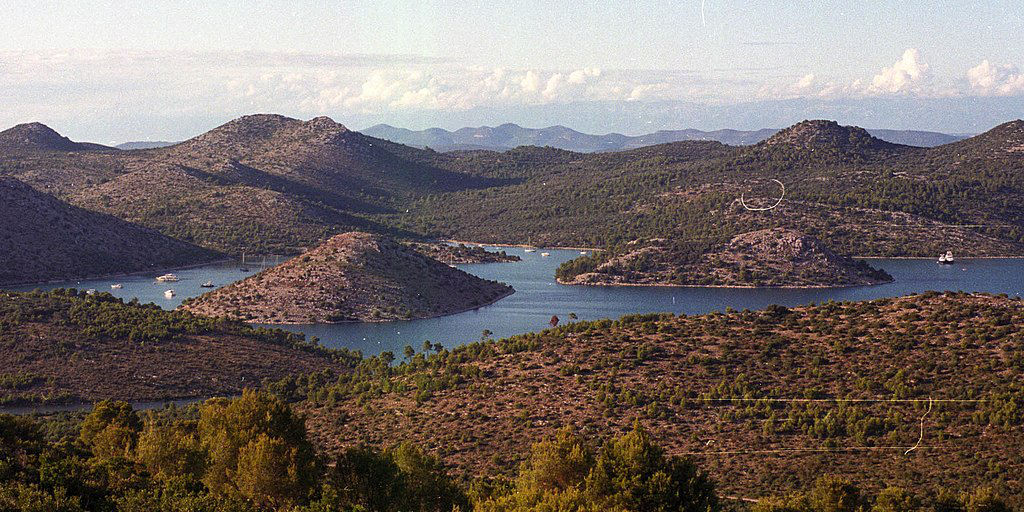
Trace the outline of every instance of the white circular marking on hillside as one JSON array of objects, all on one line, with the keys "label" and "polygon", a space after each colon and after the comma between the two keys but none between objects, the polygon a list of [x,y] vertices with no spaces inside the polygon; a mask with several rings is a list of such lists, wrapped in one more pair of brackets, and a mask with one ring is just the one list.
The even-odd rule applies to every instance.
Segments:
[{"label": "white circular marking on hillside", "polygon": [[749,211],[766,211],[771,210],[775,208],[780,205],[784,198],[785,194],[785,188],[784,184],[780,181],[776,179],[770,180],[776,182],[781,188],[781,194],[780,196],[773,205],[766,207],[752,207],[748,205],[745,201],[744,193],[741,193],[740,201],[742,206]]}]

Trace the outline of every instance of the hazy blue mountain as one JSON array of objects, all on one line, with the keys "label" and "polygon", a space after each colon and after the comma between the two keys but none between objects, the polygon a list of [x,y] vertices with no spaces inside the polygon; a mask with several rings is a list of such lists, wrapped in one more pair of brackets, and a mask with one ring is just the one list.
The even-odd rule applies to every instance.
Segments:
[{"label": "hazy blue mountain", "polygon": [[177,142],[163,141],[131,141],[116,145],[115,147],[122,150],[130,150],[151,149],[165,147],[177,144]]},{"label": "hazy blue mountain", "polygon": [[[715,141],[734,146],[755,144],[775,134],[778,129],[740,130],[727,129],[708,131],[694,129],[676,130],[663,130],[641,136],[629,136],[617,133],[598,135],[587,134],[562,126],[533,129],[509,123],[493,127],[485,126],[463,128],[453,131],[436,128],[417,131],[380,124],[361,131],[366,135],[420,148],[429,147],[438,151],[478,149],[505,150],[520,146],[548,146],[578,152],[618,151],[665,143],[693,140]],[[869,129],[869,134],[889,142],[914,146],[931,147],[961,140],[964,136],[925,131]]]}]

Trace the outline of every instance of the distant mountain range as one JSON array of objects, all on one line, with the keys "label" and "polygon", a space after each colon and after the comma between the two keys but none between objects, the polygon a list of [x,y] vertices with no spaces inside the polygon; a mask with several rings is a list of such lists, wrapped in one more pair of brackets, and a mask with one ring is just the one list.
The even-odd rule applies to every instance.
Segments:
[{"label": "distant mountain range", "polygon": [[175,144],[178,142],[164,141],[131,141],[116,145],[115,148],[123,150],[136,150],[160,148],[170,146]]},{"label": "distant mountain range", "polygon": [[[420,148],[428,147],[437,151],[470,150],[478,149],[505,150],[521,146],[548,146],[575,152],[592,152],[619,151],[666,143],[684,141],[714,141],[733,146],[752,145],[767,139],[780,129],[764,129],[748,131],[727,129],[710,131],[692,129],[678,130],[664,130],[640,136],[631,136],[615,133],[600,135],[587,134],[562,126],[535,129],[507,123],[496,127],[468,127],[453,131],[435,128],[416,131],[380,124],[360,131],[366,135]],[[965,139],[967,135],[953,135],[927,131],[868,129],[870,134],[884,141],[911,146],[933,147]]]}]

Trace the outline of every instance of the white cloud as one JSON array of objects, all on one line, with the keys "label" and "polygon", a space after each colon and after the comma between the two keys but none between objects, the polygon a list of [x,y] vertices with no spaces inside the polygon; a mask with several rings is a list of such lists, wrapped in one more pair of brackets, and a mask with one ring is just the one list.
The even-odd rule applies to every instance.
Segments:
[{"label": "white cloud", "polygon": [[564,82],[564,75],[561,73],[556,73],[551,75],[547,81],[544,89],[542,92],[542,96],[549,98],[555,97],[558,93],[560,88]]},{"label": "white cloud", "polygon": [[809,73],[799,79],[795,85],[794,85],[797,90],[805,90],[815,83],[815,74]]},{"label": "white cloud", "polygon": [[966,74],[972,92],[986,96],[1005,96],[1024,93],[1024,76],[1016,66],[1006,64],[1000,65],[991,63],[986,59],[976,66],[969,69]]},{"label": "white cloud", "polygon": [[920,91],[922,87],[929,77],[928,75],[929,65],[923,61],[917,49],[911,48],[905,51],[900,59],[891,66],[883,69],[880,73],[874,76],[866,92],[870,94],[895,94]]},{"label": "white cloud", "polygon": [[523,91],[529,93],[537,92],[540,86],[541,80],[539,74],[535,71],[531,70],[526,73],[526,75],[518,82]]},{"label": "white cloud", "polygon": [[649,84],[643,84],[633,87],[628,96],[626,101],[636,101],[650,99],[670,89],[671,85],[667,83],[653,83]]},{"label": "white cloud", "polygon": [[592,68],[588,67],[586,68],[574,71],[569,75],[568,82],[572,84],[582,84],[592,78],[596,78],[601,76],[601,68]]}]

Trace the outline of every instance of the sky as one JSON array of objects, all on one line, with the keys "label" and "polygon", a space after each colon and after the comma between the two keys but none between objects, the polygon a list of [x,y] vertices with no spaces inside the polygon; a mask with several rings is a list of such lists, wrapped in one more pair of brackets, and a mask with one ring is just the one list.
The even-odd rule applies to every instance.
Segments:
[{"label": "sky", "polygon": [[898,0],[788,0],[565,1],[432,1],[130,2],[0,1],[0,127],[38,120],[77,140],[116,142],[128,140],[183,140],[245,113],[272,112],[305,119],[325,114],[357,130],[381,122],[415,129],[512,122],[534,126],[557,124],[588,131],[638,134],[658,129],[779,127],[815,115],[878,128],[913,128],[973,133],[1024,114],[1024,4],[1018,0]]}]

